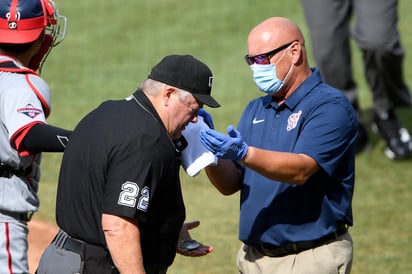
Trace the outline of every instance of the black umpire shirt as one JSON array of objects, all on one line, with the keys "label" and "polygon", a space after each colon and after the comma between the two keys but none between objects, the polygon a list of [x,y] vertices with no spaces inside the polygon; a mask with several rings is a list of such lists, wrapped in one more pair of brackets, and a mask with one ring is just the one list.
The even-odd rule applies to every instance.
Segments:
[{"label": "black umpire shirt", "polygon": [[165,266],[171,265],[176,254],[176,247],[180,230],[185,218],[185,210],[179,176],[179,160],[174,147],[155,109],[142,91],[138,89],[134,94],[136,99],[111,101],[104,102],[96,109],[84,117],[74,130],[64,154],[60,172],[57,195],[56,212],[57,224],[71,236],[91,244],[107,247],[101,224],[101,213],[138,219],[141,236],[141,241],[144,263]]}]

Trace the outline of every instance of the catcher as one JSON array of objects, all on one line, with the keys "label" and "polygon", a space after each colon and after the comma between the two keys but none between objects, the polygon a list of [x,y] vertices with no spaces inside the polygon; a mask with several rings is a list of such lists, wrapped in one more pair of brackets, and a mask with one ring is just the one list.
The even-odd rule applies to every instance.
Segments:
[{"label": "catcher", "polygon": [[66,18],[60,15],[54,3],[50,0],[0,0],[0,158],[0,273],[28,273],[27,249],[28,251],[27,236],[28,232],[27,223],[38,209],[39,205],[39,199],[37,194],[40,175],[40,168],[41,152],[63,152],[71,131],[45,124],[51,108],[49,86],[36,71],[42,66],[50,50],[64,39],[66,26]]}]

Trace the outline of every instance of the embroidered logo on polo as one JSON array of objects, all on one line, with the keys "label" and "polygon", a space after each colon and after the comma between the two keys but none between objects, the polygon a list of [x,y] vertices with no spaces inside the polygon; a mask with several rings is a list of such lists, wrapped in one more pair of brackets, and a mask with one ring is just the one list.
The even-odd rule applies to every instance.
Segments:
[{"label": "embroidered logo on polo", "polygon": [[299,112],[295,113],[293,113],[289,116],[286,130],[289,131],[295,128],[296,128],[297,125],[299,120],[302,113],[301,109]]},{"label": "embroidered logo on polo", "polygon": [[40,114],[43,113],[42,109],[37,108],[30,104],[27,104],[25,107],[19,108],[17,110],[18,113],[21,113],[31,118],[34,118]]},{"label": "embroidered logo on polo", "polygon": [[264,119],[258,119],[255,117],[252,122],[252,124],[258,124],[264,122]]}]

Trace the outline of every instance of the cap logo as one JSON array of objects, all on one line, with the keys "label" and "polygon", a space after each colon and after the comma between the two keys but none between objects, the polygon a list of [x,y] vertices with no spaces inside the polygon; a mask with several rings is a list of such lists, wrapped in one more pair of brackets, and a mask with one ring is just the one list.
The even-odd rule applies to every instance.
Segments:
[{"label": "cap logo", "polygon": [[16,12],[15,17],[15,19],[14,20],[17,20],[15,21],[11,21],[9,20],[13,20],[11,18],[10,19],[11,15],[9,11],[6,15],[7,20],[9,21],[11,22],[8,23],[8,27],[10,30],[14,30],[17,29],[18,25],[17,22],[16,22],[18,19],[19,21],[21,17],[21,13],[20,12]]},{"label": "cap logo", "polygon": [[[18,10],[15,15],[14,21],[15,20],[20,20],[21,18],[21,14]],[[8,21],[12,20],[11,17],[11,15],[9,11],[5,16],[7,20],[10,20]]]},{"label": "cap logo", "polygon": [[210,76],[209,79],[209,81],[208,86],[211,87],[212,87],[213,77],[214,76]]},{"label": "cap logo", "polygon": [[13,21],[14,22],[9,22],[8,27],[10,30],[14,30],[17,29],[17,22]]}]

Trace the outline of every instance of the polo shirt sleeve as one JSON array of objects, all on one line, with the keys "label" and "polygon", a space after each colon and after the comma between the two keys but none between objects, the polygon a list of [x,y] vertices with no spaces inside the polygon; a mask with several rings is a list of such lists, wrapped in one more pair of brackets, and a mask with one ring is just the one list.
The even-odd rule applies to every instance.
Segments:
[{"label": "polo shirt sleeve", "polygon": [[338,167],[344,157],[352,152],[353,144],[356,140],[357,124],[356,116],[350,104],[347,104],[346,99],[339,96],[336,96],[327,101],[320,102],[317,107],[312,107],[310,111],[305,118],[301,129],[301,133],[297,141],[294,152],[309,155],[331,176]]}]

